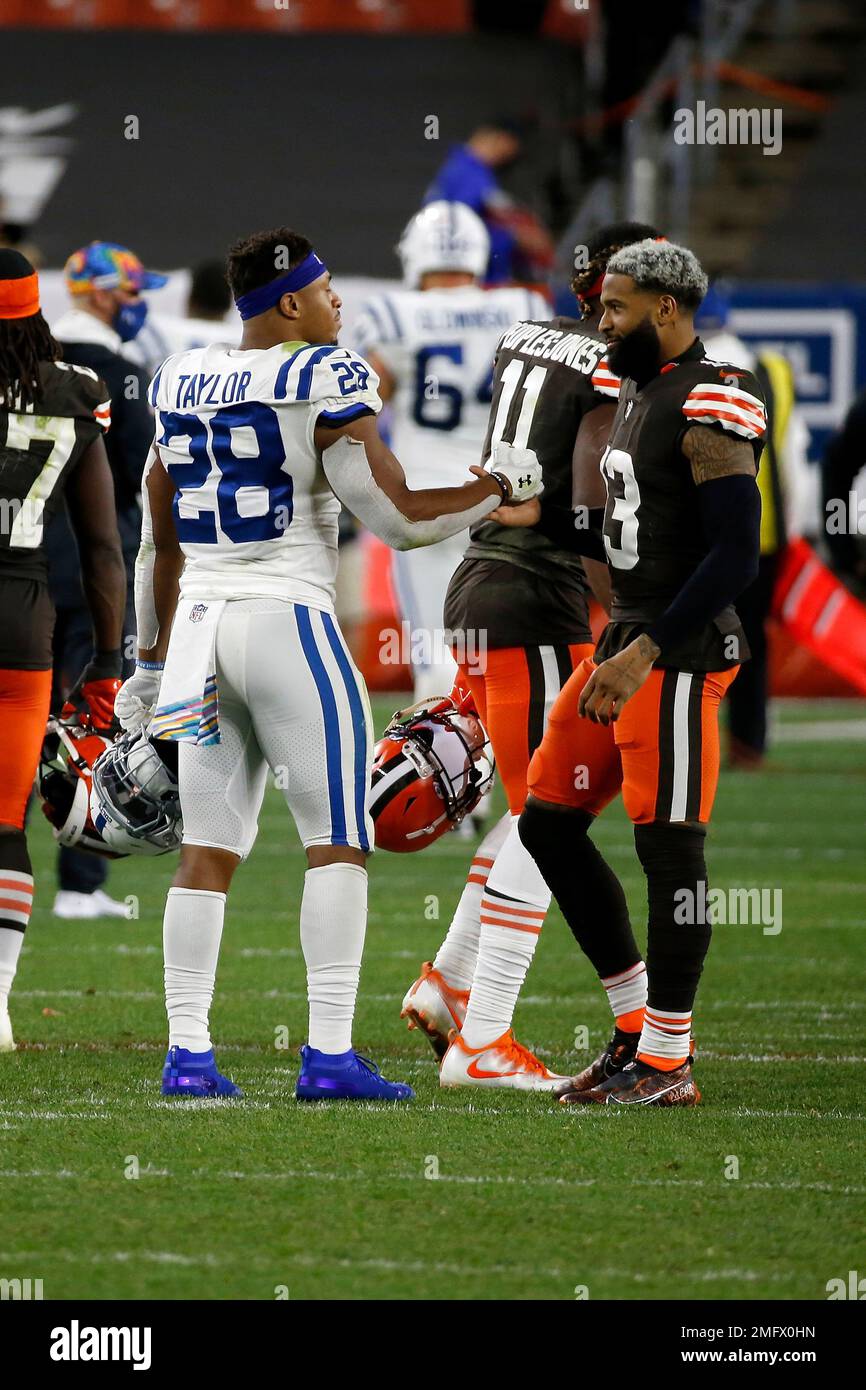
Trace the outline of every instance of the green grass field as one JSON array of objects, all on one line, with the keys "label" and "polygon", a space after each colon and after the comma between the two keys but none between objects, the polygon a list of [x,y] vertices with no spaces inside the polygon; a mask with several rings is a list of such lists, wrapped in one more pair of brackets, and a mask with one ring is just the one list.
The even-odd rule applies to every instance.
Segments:
[{"label": "green grass field", "polygon": [[[112,869],[111,889],[140,899],[139,920],[65,925],[52,918],[52,843],[39,814],[31,825],[38,902],[11,1004],[20,1051],[0,1058],[0,1278],[42,1278],[45,1298],[574,1299],[583,1287],[591,1298],[825,1298],[827,1280],[866,1268],[863,945],[866,922],[866,747],[862,729],[839,741],[820,737],[828,719],[866,721],[863,705],[795,705],[780,711],[785,731],[766,773],[724,775],[708,852],[711,885],[782,888],[784,926],[773,936],[758,926],[717,927],[695,1015],[703,1105],[694,1111],[566,1110],[547,1098],[497,1092],[441,1091],[428,1044],[398,1021],[401,996],[443,935],[461,887],[472,846],[452,835],[418,856],[376,856],[371,866],[371,911],[356,1033],[357,1046],[418,1091],[411,1107],[299,1106],[292,1096],[307,1010],[297,922],[303,859],[278,792],[268,793],[255,856],[238,874],[227,920],[213,1021],[220,1061],[246,1091],[245,1101],[177,1103],[160,1099],[159,1082],[165,1034],[161,976],[161,914],[174,860],[124,861]],[[556,911],[547,922],[517,1015],[517,1035],[559,1070],[578,1070],[608,1037],[609,1017],[599,986]],[[645,919],[644,887],[627,823],[618,805],[606,815],[597,840],[623,879],[637,924]],[[589,1028],[590,1052],[574,1050],[576,1027]],[[379,700],[377,728],[395,703]]]}]

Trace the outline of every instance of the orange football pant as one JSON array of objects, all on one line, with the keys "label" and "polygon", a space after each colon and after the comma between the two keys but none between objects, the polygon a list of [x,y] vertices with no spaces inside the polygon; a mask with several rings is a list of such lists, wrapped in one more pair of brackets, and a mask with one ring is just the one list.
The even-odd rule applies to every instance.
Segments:
[{"label": "orange football pant", "polygon": [[634,824],[657,822],[708,823],[717,789],[720,760],[718,706],[740,667],[702,674],[654,668],[646,682],[624,706],[617,721],[605,727],[577,714],[580,694],[595,666],[588,656],[579,664],[552,707],[542,742],[531,759],[527,788],[533,798],[599,814],[621,790],[626,811]]},{"label": "orange football pant", "polygon": [[0,815],[0,824],[23,829],[26,807],[33,785],[48,719],[52,679],[52,670],[31,670],[0,669]]},{"label": "orange football pant", "polygon": [[460,665],[455,685],[458,689],[471,692],[478,713],[488,733],[511,813],[516,816],[523,809],[527,792],[527,775],[531,757],[541,742],[547,715],[573,679],[574,669],[595,650],[591,643],[566,645],[491,649],[485,654],[483,674]]}]

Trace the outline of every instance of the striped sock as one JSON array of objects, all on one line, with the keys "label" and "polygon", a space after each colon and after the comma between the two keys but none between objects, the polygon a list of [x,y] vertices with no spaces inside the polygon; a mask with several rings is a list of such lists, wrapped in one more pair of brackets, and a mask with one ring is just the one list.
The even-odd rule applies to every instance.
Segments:
[{"label": "striped sock", "polygon": [[515,816],[509,835],[497,857],[481,902],[481,925],[478,958],[472,982],[468,1007],[461,1034],[468,1047],[479,1048],[487,1046],[511,1028],[516,1003],[534,954],[551,896],[533,860],[521,843]]},{"label": "striped sock", "polygon": [[25,932],[32,911],[34,883],[24,832],[16,829],[3,832],[0,836],[0,1008],[5,1012],[8,1006],[8,997],[16,972]]},{"label": "striped sock", "polygon": [[625,971],[602,979],[615,1020],[616,1027],[625,1033],[639,1033],[643,1025],[647,996],[647,980],[645,963],[641,960]]},{"label": "striped sock", "polygon": [[672,1070],[683,1064],[689,1055],[692,1017],[691,1012],[660,1011],[647,1005],[637,1053],[638,1060],[663,1071]]},{"label": "striped sock", "polygon": [[471,985],[478,953],[482,896],[495,859],[505,840],[511,825],[511,816],[507,812],[481,842],[472,861],[464,889],[454,914],[447,935],[432,963],[453,989],[467,990]]}]

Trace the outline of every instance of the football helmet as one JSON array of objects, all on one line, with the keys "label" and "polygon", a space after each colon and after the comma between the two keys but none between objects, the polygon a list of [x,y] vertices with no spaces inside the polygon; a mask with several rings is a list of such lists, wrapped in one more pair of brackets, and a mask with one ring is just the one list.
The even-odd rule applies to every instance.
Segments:
[{"label": "football helmet", "polygon": [[111,740],[101,735],[93,733],[80,724],[61,719],[49,719],[36,782],[37,792],[41,799],[43,811],[52,826],[55,839],[62,845],[90,851],[108,858],[121,857],[121,853],[107,845],[93,823],[90,811],[90,797],[94,764],[111,746]]},{"label": "football helmet", "polygon": [[370,810],[374,821],[376,846],[395,852],[413,852],[424,848],[460,822],[475,806],[492,784],[495,765],[487,734],[476,713],[464,702],[458,705],[452,698],[436,697],[422,701],[404,711],[397,711],[376,746],[372,774]]},{"label": "football helmet", "polygon": [[430,203],[410,220],[396,249],[403,267],[404,281],[408,288],[417,288],[424,273],[439,271],[460,271],[469,273],[480,279],[486,270],[490,249],[490,239],[483,221],[470,207],[463,203],[441,200]]},{"label": "football helmet", "polygon": [[89,806],[94,828],[111,851],[124,854],[159,855],[178,848],[183,835],[177,776],[177,744],[167,740],[151,739],[143,726],[122,735],[102,753],[93,766]]}]

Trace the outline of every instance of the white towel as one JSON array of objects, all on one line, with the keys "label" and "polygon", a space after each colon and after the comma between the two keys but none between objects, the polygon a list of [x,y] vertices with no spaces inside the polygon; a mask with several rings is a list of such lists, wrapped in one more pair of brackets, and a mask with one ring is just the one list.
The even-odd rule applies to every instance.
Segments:
[{"label": "white towel", "polygon": [[218,698],[215,663],[215,642],[217,626],[226,600],[205,603],[188,599],[178,603],[160,688],[159,702],[149,729],[151,736],[174,741],[189,741],[203,746],[220,742],[218,719]]}]

